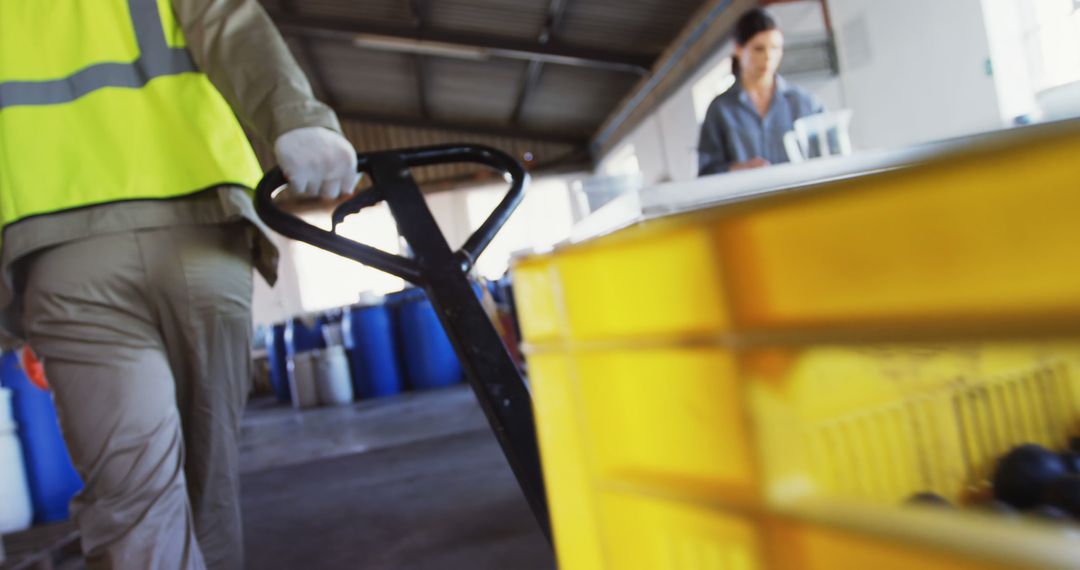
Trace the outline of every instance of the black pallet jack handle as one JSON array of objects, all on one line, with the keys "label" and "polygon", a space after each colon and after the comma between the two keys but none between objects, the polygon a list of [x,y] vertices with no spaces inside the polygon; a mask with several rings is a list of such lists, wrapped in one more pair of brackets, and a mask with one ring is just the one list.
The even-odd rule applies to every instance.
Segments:
[{"label": "black pallet jack handle", "polygon": [[[289,238],[302,241],[394,275],[425,289],[464,369],[467,378],[544,534],[550,539],[550,528],[530,394],[518,367],[511,358],[467,279],[467,273],[519,204],[529,177],[521,165],[509,155],[491,148],[474,145],[453,145],[358,154],[358,171],[369,175],[374,185],[339,205],[332,214],[333,228],[358,211],[385,200],[412,252],[412,258],[387,253],[309,224],[275,206],[274,195],[288,183],[278,167],[268,172],[256,188],[255,202],[257,213],[268,226]],[[509,192],[458,252],[451,251],[410,172],[412,167],[465,162],[488,166],[506,174],[511,182]]]}]

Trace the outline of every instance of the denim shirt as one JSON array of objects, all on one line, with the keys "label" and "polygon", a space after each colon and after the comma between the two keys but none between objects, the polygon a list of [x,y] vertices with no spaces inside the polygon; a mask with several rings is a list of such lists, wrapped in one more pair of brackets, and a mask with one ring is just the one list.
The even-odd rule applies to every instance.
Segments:
[{"label": "denim shirt", "polygon": [[788,158],[783,142],[784,134],[793,129],[794,120],[802,117],[824,112],[824,107],[814,96],[777,75],[775,81],[775,93],[765,117],[760,116],[748,94],[738,82],[711,102],[701,129],[698,150],[699,176],[723,172],[727,172],[732,164],[760,157],[774,164],[788,162]]}]

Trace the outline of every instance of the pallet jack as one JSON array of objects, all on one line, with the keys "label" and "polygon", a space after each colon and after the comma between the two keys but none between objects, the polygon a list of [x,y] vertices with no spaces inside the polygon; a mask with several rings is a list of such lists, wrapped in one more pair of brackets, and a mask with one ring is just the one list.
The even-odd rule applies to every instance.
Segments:
[{"label": "pallet jack", "polygon": [[[273,199],[288,184],[280,168],[271,169],[256,187],[255,202],[257,214],[271,228],[285,236],[315,246],[388,273],[424,289],[461,362],[466,377],[544,535],[551,541],[551,533],[530,393],[523,376],[488,317],[467,277],[475,262],[519,205],[530,177],[519,162],[497,149],[476,145],[448,145],[358,154],[358,171],[370,175],[373,185],[337,206],[332,213],[332,228],[328,231],[314,226],[279,208]],[[475,163],[503,173],[510,185],[509,191],[485,221],[456,252],[449,247],[412,175],[411,168],[452,163]],[[410,257],[391,254],[336,234],[336,227],[348,216],[385,201],[412,253]]]}]

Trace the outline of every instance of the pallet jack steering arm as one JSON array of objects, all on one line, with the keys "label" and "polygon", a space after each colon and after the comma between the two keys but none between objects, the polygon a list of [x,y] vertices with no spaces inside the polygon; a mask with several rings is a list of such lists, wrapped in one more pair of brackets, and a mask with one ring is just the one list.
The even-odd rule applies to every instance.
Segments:
[{"label": "pallet jack steering arm", "polygon": [[[273,199],[288,182],[279,168],[270,169],[255,189],[256,212],[268,226],[287,237],[307,243],[399,277],[425,290],[452,344],[479,403],[545,536],[551,541],[550,528],[530,393],[523,377],[486,314],[466,275],[521,201],[529,177],[522,166],[510,156],[498,150],[478,145],[449,145],[358,154],[358,171],[370,175],[373,185],[337,206],[332,215],[333,230],[324,230],[278,208]],[[449,163],[476,163],[503,172],[511,187],[497,207],[456,253],[449,247],[412,176],[411,168]],[[347,216],[385,200],[412,252],[412,258],[391,254],[338,235],[335,229]]]}]

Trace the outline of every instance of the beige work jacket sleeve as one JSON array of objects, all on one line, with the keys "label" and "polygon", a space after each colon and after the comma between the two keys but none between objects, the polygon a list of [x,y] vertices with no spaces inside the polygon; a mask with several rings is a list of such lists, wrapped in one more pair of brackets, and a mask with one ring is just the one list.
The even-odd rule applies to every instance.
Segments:
[{"label": "beige work jacket sleeve", "polygon": [[184,32],[189,50],[196,64],[223,95],[242,122],[271,146],[281,134],[296,128],[318,126],[341,132],[341,127],[333,111],[314,97],[310,84],[276,28],[257,0],[172,0],[173,10]]}]

